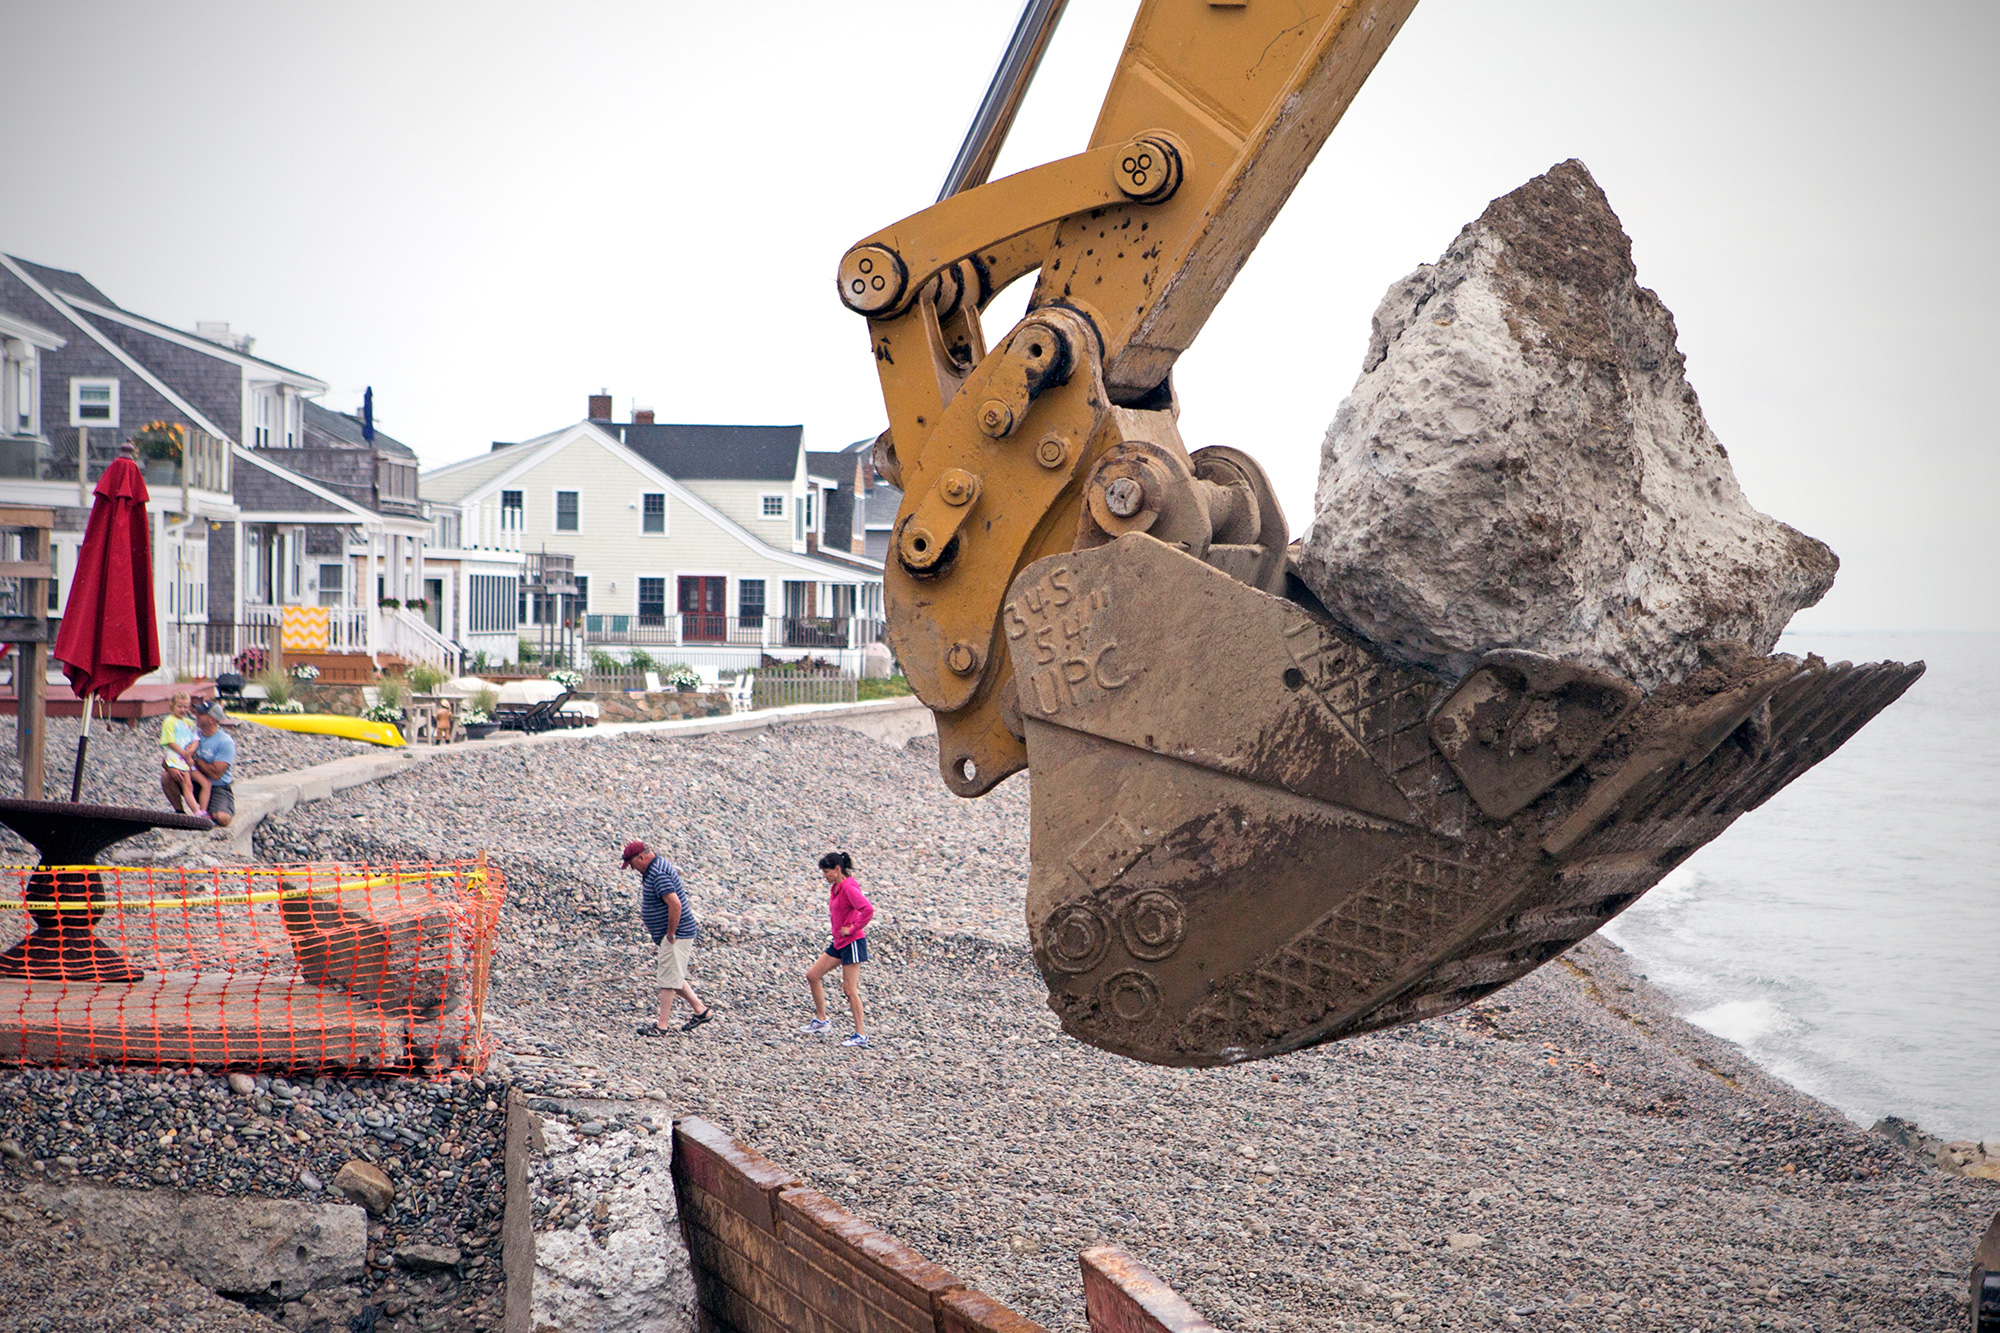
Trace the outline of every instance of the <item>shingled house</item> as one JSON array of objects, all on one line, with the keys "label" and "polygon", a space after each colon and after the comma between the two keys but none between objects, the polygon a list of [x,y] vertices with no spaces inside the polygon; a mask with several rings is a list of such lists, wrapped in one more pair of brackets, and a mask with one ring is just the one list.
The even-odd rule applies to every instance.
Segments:
[{"label": "shingled house", "polygon": [[0,453],[0,501],[55,509],[56,602],[67,593],[96,478],[125,442],[154,421],[182,428],[181,455],[141,458],[148,482],[163,674],[212,673],[269,628],[285,604],[339,607],[334,634],[369,652],[422,635],[382,624],[372,615],[377,587],[420,591],[422,521],[415,496],[413,456],[399,445],[369,455],[397,495],[357,490],[330,452],[339,433],[309,399],[327,391],[326,382],[252,354],[253,340],[219,324],[200,323],[193,333],[125,310],[80,275],[0,254],[0,319],[14,388],[0,397],[0,412],[14,409]]}]

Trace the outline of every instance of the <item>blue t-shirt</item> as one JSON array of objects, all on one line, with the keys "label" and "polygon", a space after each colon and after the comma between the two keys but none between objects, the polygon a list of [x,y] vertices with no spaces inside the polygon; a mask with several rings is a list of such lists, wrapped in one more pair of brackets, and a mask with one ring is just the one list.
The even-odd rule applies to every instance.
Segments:
[{"label": "blue t-shirt", "polygon": [[214,734],[198,738],[194,752],[197,759],[210,763],[226,763],[232,766],[213,781],[215,786],[233,786],[233,769],[237,756],[236,742],[226,731],[219,728]]},{"label": "blue t-shirt", "polygon": [[669,925],[668,896],[678,895],[681,903],[681,913],[675,938],[680,939],[696,938],[698,928],[688,895],[673,866],[662,856],[655,853],[652,861],[642,873],[640,887],[640,905],[643,924],[656,945],[665,935]]}]

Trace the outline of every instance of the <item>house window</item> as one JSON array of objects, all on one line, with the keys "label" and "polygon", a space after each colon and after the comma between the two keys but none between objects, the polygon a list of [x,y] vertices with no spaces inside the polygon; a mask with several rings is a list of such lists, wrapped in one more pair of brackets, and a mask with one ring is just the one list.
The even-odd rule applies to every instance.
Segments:
[{"label": "house window", "polygon": [[664,534],[666,530],[666,497],[664,493],[647,493],[642,496],[642,532],[649,534]]},{"label": "house window", "polygon": [[523,496],[520,490],[502,490],[501,495],[501,528],[503,532],[510,531],[517,532],[523,530]]},{"label": "house window", "polygon": [[809,488],[805,500],[805,527],[808,532],[818,532],[815,503],[817,496],[817,491]]},{"label": "house window", "polygon": [[783,519],[785,512],[785,497],[780,494],[765,494],[760,497],[761,517],[768,519]]},{"label": "house window", "polygon": [[467,577],[467,610],[468,632],[473,634],[513,632],[518,626],[518,579],[513,577],[475,574]]},{"label": "house window", "polygon": [[638,599],[637,612],[642,625],[660,625],[665,623],[666,605],[666,578],[640,577],[638,581]]},{"label": "house window", "polygon": [[257,394],[255,401],[255,420],[253,440],[253,446],[260,449],[269,447],[270,440],[271,400],[267,394]]},{"label": "house window", "polygon": [[455,513],[439,513],[436,519],[436,545],[443,549],[457,549],[459,545],[459,516]]},{"label": "house window", "polygon": [[345,567],[342,563],[327,562],[318,564],[318,584],[319,602],[320,606],[335,607],[342,605]]},{"label": "house window", "polygon": [[589,588],[590,580],[588,575],[575,575],[574,582],[577,590],[572,600],[574,611],[579,614],[587,614],[589,607]]},{"label": "house window", "polygon": [[25,358],[16,363],[17,382],[15,394],[16,432],[24,435],[34,433],[35,366],[33,361]]},{"label": "house window", "polygon": [[72,378],[70,382],[71,399],[70,408],[70,425],[75,426],[101,426],[114,428],[119,426],[119,381],[115,379]]},{"label": "house window", "polygon": [[765,613],[766,584],[763,579],[741,579],[739,583],[739,619],[752,626],[760,625]]},{"label": "house window", "polygon": [[578,530],[578,491],[556,491],[555,496],[555,530],[573,532]]}]

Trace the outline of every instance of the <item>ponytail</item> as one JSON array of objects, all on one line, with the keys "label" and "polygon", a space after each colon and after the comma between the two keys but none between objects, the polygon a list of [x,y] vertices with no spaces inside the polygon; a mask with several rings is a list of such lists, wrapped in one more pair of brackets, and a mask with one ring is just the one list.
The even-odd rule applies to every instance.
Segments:
[{"label": "ponytail", "polygon": [[853,863],[849,854],[843,851],[825,853],[818,861],[819,868],[823,870],[839,869],[845,873],[851,874],[853,870]]}]

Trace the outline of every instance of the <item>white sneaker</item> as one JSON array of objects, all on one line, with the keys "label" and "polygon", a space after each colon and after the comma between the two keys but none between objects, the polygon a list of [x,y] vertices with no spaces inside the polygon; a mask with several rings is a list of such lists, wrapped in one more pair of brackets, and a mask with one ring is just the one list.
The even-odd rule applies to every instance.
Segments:
[{"label": "white sneaker", "polygon": [[801,1033],[822,1034],[831,1030],[831,1024],[829,1020],[815,1018],[804,1024],[800,1029]]},{"label": "white sneaker", "polygon": [[844,1040],[843,1045],[850,1047],[869,1047],[869,1038],[864,1034],[857,1033],[852,1035]]}]

